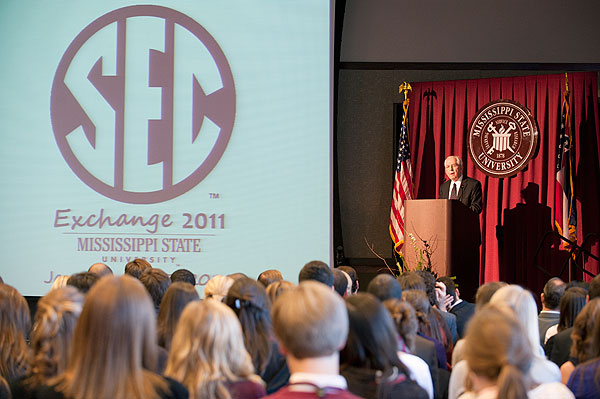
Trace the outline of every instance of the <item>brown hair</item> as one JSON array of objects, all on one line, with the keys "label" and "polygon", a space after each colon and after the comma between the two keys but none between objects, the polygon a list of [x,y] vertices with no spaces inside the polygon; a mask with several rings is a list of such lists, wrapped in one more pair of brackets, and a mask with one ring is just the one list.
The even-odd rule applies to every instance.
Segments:
[{"label": "brown hair", "polygon": [[65,396],[75,399],[96,397],[109,398],[153,398],[158,396],[158,392],[168,392],[168,388],[164,379],[148,370],[156,369],[157,350],[155,313],[150,299],[145,289],[137,279],[126,275],[119,277],[106,276],[93,286],[88,293],[73,337],[71,354],[65,372],[56,379],[56,389]]},{"label": "brown hair", "polygon": [[475,374],[497,382],[498,398],[509,399],[522,399],[527,398],[527,389],[525,378],[533,359],[533,352],[526,332],[512,311],[508,306],[499,304],[488,304],[473,316],[467,328],[465,351],[464,355],[470,370]]},{"label": "brown hair", "polygon": [[169,276],[163,270],[156,268],[152,268],[144,271],[139,279],[149,293],[154,305],[156,311],[158,311],[163,297],[171,283]]},{"label": "brown hair", "polygon": [[31,345],[34,353],[31,366],[31,374],[26,383],[34,388],[48,383],[49,379],[53,378],[65,370],[72,339],[76,324],[81,312],[84,300],[84,296],[76,287],[69,286],[52,290],[38,301],[34,322]]},{"label": "brown hair", "polygon": [[415,311],[409,303],[396,298],[391,298],[384,301],[383,304],[391,315],[397,330],[397,331],[411,352],[414,352],[416,336],[418,329],[418,324]]},{"label": "brown hair", "polygon": [[176,329],[165,374],[183,383],[189,390],[190,398],[199,399],[204,398],[227,399],[231,397],[224,383],[248,379],[255,382],[261,383],[260,377],[254,374],[254,369],[251,358],[244,346],[241,327],[236,315],[230,308],[218,301],[196,301],[185,307]]},{"label": "brown hair", "polygon": [[266,292],[270,299],[272,304],[275,302],[276,298],[284,292],[290,289],[294,288],[294,284],[290,282],[285,280],[280,280],[282,281],[277,281],[270,284],[266,287]]},{"label": "brown hair", "polygon": [[257,281],[261,283],[265,288],[271,283],[283,280],[283,277],[280,271],[274,269],[270,269],[270,270],[263,271],[258,277]]},{"label": "brown hair", "polygon": [[158,341],[160,345],[169,350],[171,346],[171,342],[179,319],[186,305],[190,302],[199,300],[199,296],[194,286],[186,282],[181,281],[172,283],[167,290],[160,305],[157,321],[157,325]]},{"label": "brown hair", "polygon": [[9,381],[24,375],[28,371],[29,351],[25,338],[29,332],[31,325],[30,313],[29,308],[25,299],[14,287],[4,284],[0,284],[0,376]]},{"label": "brown hair", "polygon": [[600,317],[600,298],[595,298],[588,302],[576,318],[571,335],[572,343],[570,351],[570,356],[578,359],[580,364],[597,356],[593,351],[593,342],[594,338],[593,333]]},{"label": "brown hair", "polygon": [[125,267],[124,273],[131,276],[139,279],[141,275],[144,271],[152,268],[151,264],[144,259],[137,258],[132,261],[128,262]]}]

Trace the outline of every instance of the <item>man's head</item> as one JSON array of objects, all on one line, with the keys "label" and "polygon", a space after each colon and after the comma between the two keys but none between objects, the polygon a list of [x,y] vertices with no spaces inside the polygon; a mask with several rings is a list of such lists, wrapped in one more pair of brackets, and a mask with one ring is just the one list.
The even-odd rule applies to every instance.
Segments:
[{"label": "man's head", "polygon": [[132,261],[126,264],[124,273],[133,277],[139,279],[143,272],[148,269],[151,269],[152,267],[149,262],[144,259],[137,258]]},{"label": "man's head", "polygon": [[268,285],[274,282],[281,281],[283,280],[283,276],[282,276],[281,272],[275,269],[270,269],[265,271],[264,271],[259,275],[257,280],[266,288]]},{"label": "man's head", "polygon": [[402,288],[400,284],[392,275],[388,274],[380,274],[374,277],[369,284],[367,288],[368,293],[372,294],[376,297],[382,302],[386,300],[391,298],[402,299]]},{"label": "man's head", "polygon": [[90,272],[83,272],[81,273],[77,273],[70,276],[66,284],[70,286],[74,286],[76,288],[82,293],[86,294],[95,282],[101,278],[94,273]]},{"label": "man's head", "polygon": [[401,274],[398,278],[398,280],[403,290],[418,290],[425,291],[426,287],[425,288],[425,283],[422,277],[414,271],[409,271],[411,272],[406,272]]},{"label": "man's head", "polygon": [[157,268],[149,268],[140,277],[139,279],[142,283],[150,295],[152,299],[154,306],[157,311],[160,307],[161,302],[164,295],[171,283],[169,276],[162,270]]},{"label": "man's head", "polygon": [[332,271],[327,264],[321,261],[311,261],[304,266],[301,270],[299,274],[299,283],[308,280],[315,280],[321,282],[329,287],[333,287],[334,277]]},{"label": "man's head", "polygon": [[190,271],[186,269],[179,269],[177,270],[171,274],[170,278],[172,283],[182,281],[180,282],[185,282],[189,283],[194,286],[196,285],[196,280],[194,274]]},{"label": "man's head", "polygon": [[559,308],[560,301],[565,291],[566,285],[559,277],[555,277],[548,280],[543,289],[543,293],[541,295],[541,300],[544,308],[550,310],[558,310]]},{"label": "man's head", "polygon": [[456,181],[461,177],[463,173],[463,164],[461,159],[458,156],[452,155],[448,157],[444,162],[445,172],[449,180]]},{"label": "man's head", "polygon": [[333,269],[334,283],[334,290],[341,296],[346,298],[346,294],[348,285],[347,273],[346,275],[343,271],[337,269]]},{"label": "man's head", "polygon": [[94,263],[88,270],[88,272],[94,273],[100,277],[102,277],[106,275],[113,275],[113,271],[112,270],[108,265],[101,263]]},{"label": "man's head", "polygon": [[453,302],[454,302],[458,299],[460,294],[459,293],[456,288],[456,286],[453,279],[447,276],[437,278],[437,282],[444,284],[446,294],[451,296],[453,298]]},{"label": "man's head", "polygon": [[322,284],[312,281],[304,281],[294,288],[284,292],[279,296],[272,309],[272,321],[275,334],[285,354],[290,355],[297,359],[315,358],[333,355],[341,349],[345,343],[348,333],[348,315],[344,301],[340,296]]},{"label": "man's head", "polygon": [[353,267],[349,266],[340,266],[336,269],[338,269],[347,273],[350,277],[352,282],[351,289],[351,293],[354,294],[359,291],[359,283],[356,270]]}]

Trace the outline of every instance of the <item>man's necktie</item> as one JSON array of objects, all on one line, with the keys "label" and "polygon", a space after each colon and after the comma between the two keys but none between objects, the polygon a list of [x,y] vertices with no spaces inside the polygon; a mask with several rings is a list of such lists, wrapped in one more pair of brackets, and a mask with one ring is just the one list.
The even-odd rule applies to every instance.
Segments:
[{"label": "man's necktie", "polygon": [[450,195],[450,199],[457,199],[458,195],[457,194],[457,185],[454,183],[452,183],[452,189]]}]

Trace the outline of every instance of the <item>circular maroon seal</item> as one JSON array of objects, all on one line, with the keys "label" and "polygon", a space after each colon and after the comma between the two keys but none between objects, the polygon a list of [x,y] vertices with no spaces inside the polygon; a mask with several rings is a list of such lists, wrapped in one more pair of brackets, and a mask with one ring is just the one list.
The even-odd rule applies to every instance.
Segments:
[{"label": "circular maroon seal", "polygon": [[470,123],[468,138],[468,147],[470,156],[477,168],[487,175],[493,177],[501,178],[513,176],[525,167],[536,152],[538,137],[538,131],[537,124],[531,113],[527,108],[512,100],[501,99],[489,103],[480,109]]}]

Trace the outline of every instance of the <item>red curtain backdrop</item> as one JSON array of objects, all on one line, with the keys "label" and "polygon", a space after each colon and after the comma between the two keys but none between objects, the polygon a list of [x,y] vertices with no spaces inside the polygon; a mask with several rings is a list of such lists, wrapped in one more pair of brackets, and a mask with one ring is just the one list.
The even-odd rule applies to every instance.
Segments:
[{"label": "red curtain backdrop", "polygon": [[[409,113],[410,140],[416,199],[436,198],[440,184],[445,180],[443,161],[448,155],[460,155],[465,166],[464,173],[482,182],[483,194],[483,211],[481,215],[482,240],[480,270],[481,282],[501,280],[522,285],[538,293],[549,276],[558,274],[566,258],[565,251],[560,251],[556,240],[551,238],[536,257],[535,252],[546,231],[553,229],[553,210],[556,205],[554,197],[557,132],[560,128],[561,110],[565,85],[565,74],[456,81],[413,83]],[[478,109],[489,102],[498,99],[511,99],[527,107],[537,120],[539,131],[539,150],[526,169],[513,177],[504,179],[487,177],[475,167],[468,154],[467,142],[468,126]],[[579,244],[589,234],[600,233],[600,136],[597,95],[597,73],[568,73],[569,89],[571,93],[572,125],[575,139],[576,161],[575,177],[578,219],[577,232]],[[600,271],[599,262],[586,255],[580,263],[587,270],[595,275]],[[591,238],[585,247],[598,257],[600,246],[597,239]],[[572,279],[583,279],[581,272],[574,266]],[[562,275],[565,280],[569,278],[568,267]]]}]

